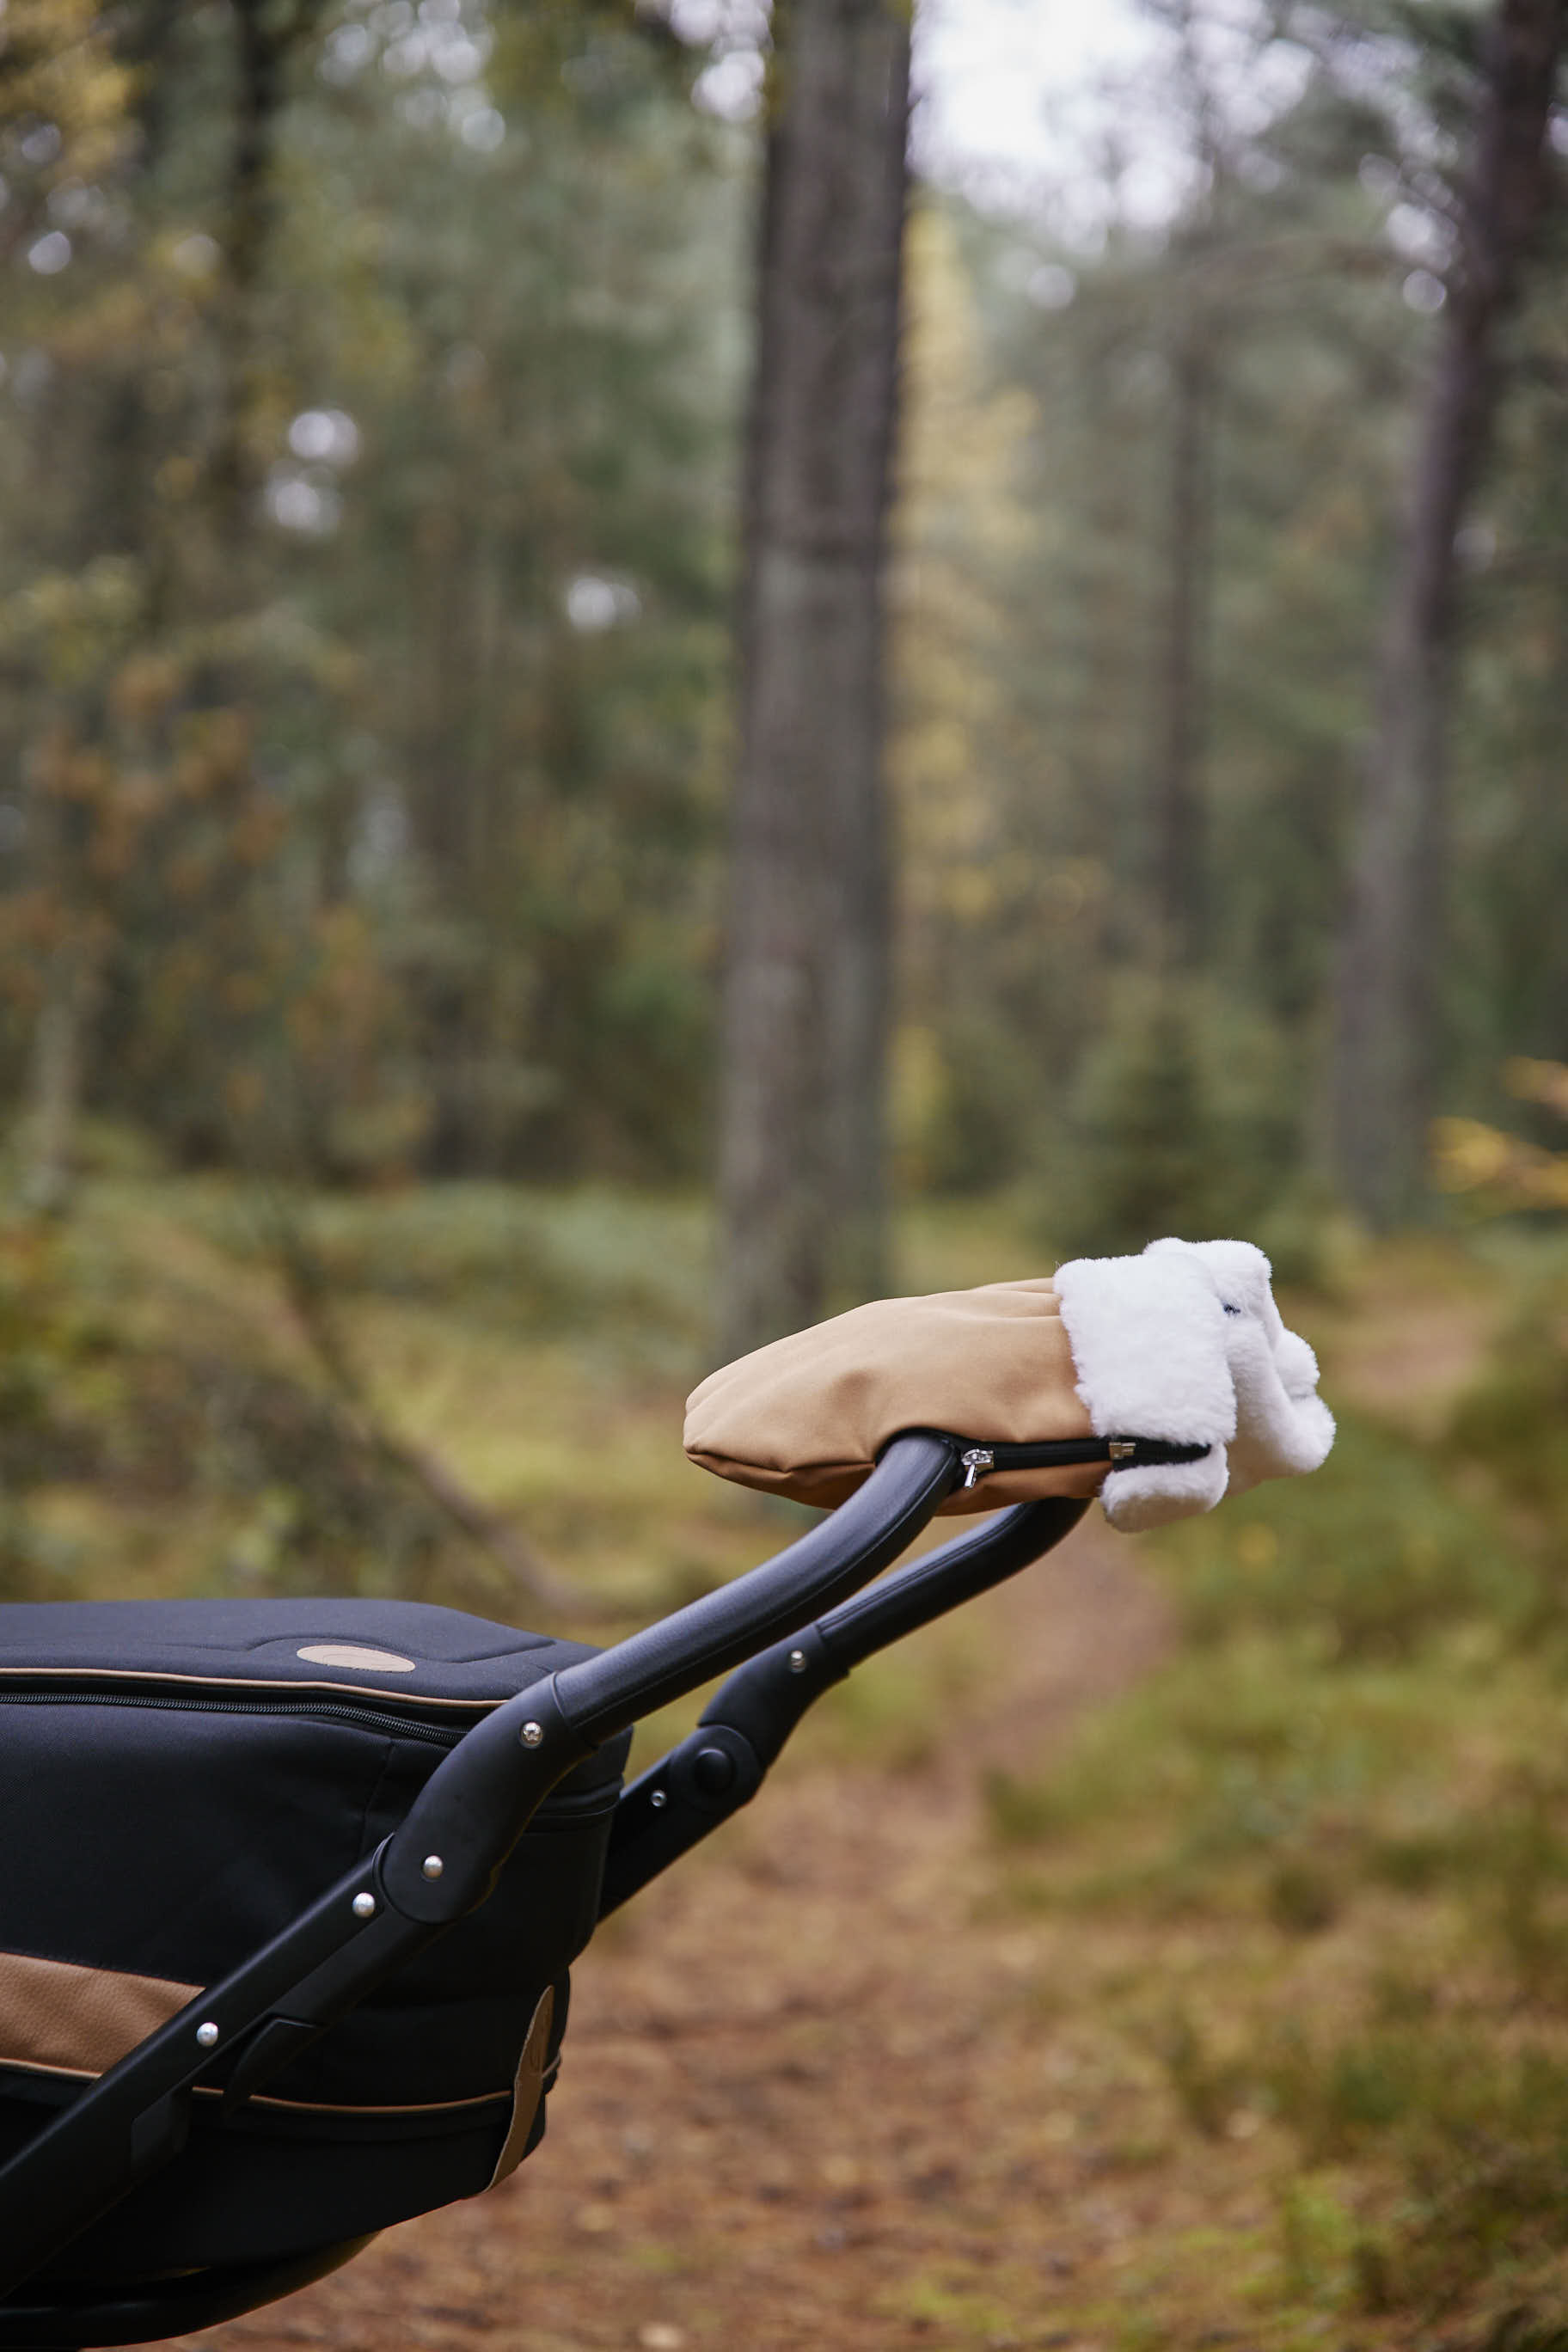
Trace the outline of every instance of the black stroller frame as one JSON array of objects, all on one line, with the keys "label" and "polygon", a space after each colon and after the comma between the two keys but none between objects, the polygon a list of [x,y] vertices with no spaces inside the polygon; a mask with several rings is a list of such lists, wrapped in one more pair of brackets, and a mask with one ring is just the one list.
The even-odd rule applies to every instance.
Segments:
[{"label": "black stroller frame", "polygon": [[224,2116],[233,2115],[366,1996],[483,1902],[538,1807],[568,1772],[637,1721],[732,1668],[692,1732],[622,1792],[612,1821],[597,1916],[608,1916],[751,1799],[812,1702],[872,1654],[1016,1573],[1059,1541],[1083,1514],[1083,1501],[1051,1500],[1016,1506],[870,1585],[905,1549],[962,1478],[967,1439],[920,1430],[894,1439],[860,1490],[774,1559],[606,1650],[583,1657],[494,1707],[449,1749],[392,1834],[222,1980],[214,1983],[59,2109],[0,2170],[0,2352],[76,2352],[88,2346],[152,2342],[226,2320],[329,2273],[370,2242],[363,2235],[268,2260],[215,2265],[174,2277],[79,2284],[59,2275],[57,2258],[107,2211],[178,2157],[189,2136],[194,2098],[221,2088]]}]

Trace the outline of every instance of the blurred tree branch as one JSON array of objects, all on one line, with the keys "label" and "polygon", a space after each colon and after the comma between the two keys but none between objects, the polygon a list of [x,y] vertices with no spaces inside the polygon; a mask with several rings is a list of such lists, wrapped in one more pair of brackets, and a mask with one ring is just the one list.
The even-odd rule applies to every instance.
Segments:
[{"label": "blurred tree branch", "polygon": [[520,1598],[548,1612],[585,1621],[605,1613],[588,1594],[548,1567],[505,1515],[479,1500],[441,1457],[402,1436],[389,1424],[361,1370],[342,1318],[331,1277],[296,1213],[277,1185],[263,1184],[258,1192],[264,1233],[295,1318],[354,1438],[395,1475],[412,1483],[436,1506],[459,1534],[506,1575],[508,1604]]}]

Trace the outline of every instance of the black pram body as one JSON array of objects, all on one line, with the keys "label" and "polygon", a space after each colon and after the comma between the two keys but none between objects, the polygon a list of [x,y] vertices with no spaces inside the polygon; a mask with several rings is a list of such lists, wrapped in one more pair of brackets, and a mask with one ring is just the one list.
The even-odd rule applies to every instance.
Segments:
[{"label": "black pram body", "polygon": [[[534,2145],[564,2029],[569,1968],[598,1921],[751,1798],[806,1707],[862,1659],[1036,1559],[1077,1522],[1081,1500],[1019,1505],[873,1584],[963,1478],[967,1439],[922,1430],[897,1437],[861,1489],[774,1559],[602,1653],[416,1603],[291,1600],[11,1607],[0,1614],[0,2349],[149,2342],[216,2323],[325,2273],[387,2224],[485,2189]],[[688,1738],[623,1790],[631,1725],[720,1674],[728,1675]]]},{"label": "black pram body", "polygon": [[[0,2156],[16,2151],[37,2128],[40,2106],[58,2108],[385,1841],[438,1764],[489,1710],[592,1652],[437,1607],[397,1601],[262,1599],[11,1607],[0,1612],[0,1815],[7,1891],[0,1914]],[[535,2142],[565,2021],[568,1969],[595,1926],[605,1853],[630,1736],[620,1734],[584,1760],[547,1795],[508,1859],[491,1895],[226,2116],[219,2081],[196,2093],[186,2150],[71,2247],[73,2277],[256,2260],[353,2237],[484,2188]],[[523,2053],[536,2018],[544,2047]]]}]

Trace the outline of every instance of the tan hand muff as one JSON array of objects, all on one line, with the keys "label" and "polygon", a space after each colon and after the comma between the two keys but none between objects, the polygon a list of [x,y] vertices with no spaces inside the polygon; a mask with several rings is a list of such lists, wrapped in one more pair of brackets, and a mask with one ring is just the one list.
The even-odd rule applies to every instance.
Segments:
[{"label": "tan hand muff", "polygon": [[[1107,1473],[1109,1455],[1076,1392],[1074,1361],[1051,1279],[1043,1277],[926,1296],[876,1301],[773,1343],[709,1375],[689,1399],[684,1439],[687,1454],[700,1465],[732,1481],[821,1507],[836,1507],[858,1487],[892,1436],[912,1428],[948,1431],[991,1458],[942,1504],[946,1512],[980,1511],[1044,1496],[1092,1496]],[[1051,1460],[1050,1452],[1087,1444],[1095,1459]],[[1043,1458],[1021,1465],[1006,1459],[1014,1447]]]}]

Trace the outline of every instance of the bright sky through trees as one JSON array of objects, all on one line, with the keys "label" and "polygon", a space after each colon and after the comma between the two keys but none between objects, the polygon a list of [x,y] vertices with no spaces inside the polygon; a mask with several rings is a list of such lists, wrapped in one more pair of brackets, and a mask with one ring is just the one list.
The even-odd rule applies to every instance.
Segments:
[{"label": "bright sky through trees", "polygon": [[[1110,204],[1124,221],[1161,226],[1176,211],[1191,179],[1190,151],[1164,100],[1161,66],[1174,61],[1175,37],[1132,0],[1100,0],[1089,10],[1074,0],[921,0],[916,11],[916,153],[921,172],[991,208],[1041,208],[1063,240],[1092,253],[1100,246]],[[1234,0],[1230,8],[1209,10],[1194,31],[1206,74],[1238,131],[1254,131],[1298,96],[1308,70],[1305,55],[1283,41],[1260,48],[1255,0]]]},{"label": "bright sky through trees", "polygon": [[1120,76],[1147,61],[1156,36],[1132,0],[1102,0],[1091,12],[1069,0],[925,0],[917,12],[916,36],[921,106],[917,132],[922,165],[938,175],[1025,190],[1060,174],[1059,128],[1064,105],[1076,107],[1088,89],[1109,74]]},{"label": "bright sky through trees", "polygon": [[[918,0],[915,14],[918,100],[914,133],[917,164],[926,174],[1005,206],[1071,187],[1103,130],[1105,86],[1134,77],[1158,51],[1162,37],[1134,0],[1099,0],[1091,12],[1071,0]],[[767,19],[766,0],[668,0],[668,18],[683,40],[713,47],[714,60],[697,83],[698,104],[730,119],[748,120],[759,102]],[[1157,137],[1150,142],[1140,170],[1142,209],[1156,219],[1170,214],[1178,185],[1174,167]],[[1079,233],[1093,236],[1095,198],[1090,197]]]}]

